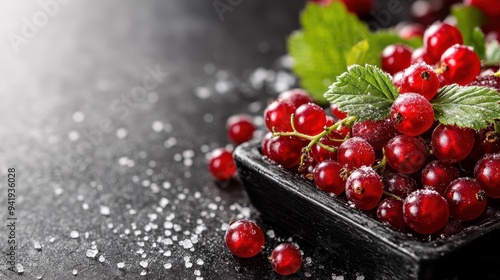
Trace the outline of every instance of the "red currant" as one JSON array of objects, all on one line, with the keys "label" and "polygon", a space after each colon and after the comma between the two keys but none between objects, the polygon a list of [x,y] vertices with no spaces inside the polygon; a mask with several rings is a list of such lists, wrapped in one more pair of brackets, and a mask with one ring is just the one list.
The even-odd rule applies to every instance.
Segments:
[{"label": "red currant", "polygon": [[427,50],[423,47],[422,47],[415,49],[412,54],[411,63],[412,64],[416,63],[420,63],[435,64],[436,62],[427,54]]},{"label": "red currant", "polygon": [[428,65],[424,63],[420,63],[418,64],[413,64],[412,66],[405,70],[400,90],[400,94],[409,93],[417,93],[423,96],[428,100],[430,100],[436,95],[438,88],[439,90],[440,82],[438,76],[434,70]]},{"label": "red currant", "polygon": [[312,103],[313,101],[312,97],[305,91],[301,89],[292,89],[279,94],[279,95],[277,99],[280,100],[287,102],[295,108],[297,108],[303,104]]},{"label": "red currant", "polygon": [[271,131],[284,132],[289,132],[293,131],[291,124],[291,115],[295,112],[295,108],[287,102],[283,101],[275,100],[270,103],[265,110],[264,115],[266,127]]},{"label": "red currant", "polygon": [[440,160],[444,162],[449,162],[453,163],[458,162],[466,158],[471,151],[474,145],[474,133],[472,129],[466,128],[462,128],[457,126],[440,124],[435,129],[432,134],[431,143],[433,154]]},{"label": "red currant", "polygon": [[416,138],[405,135],[398,135],[389,141],[384,148],[387,162],[392,168],[399,172],[406,174],[410,174],[415,172],[422,168],[426,161],[427,155],[427,149],[421,140]]},{"label": "red currant", "polygon": [[403,202],[397,199],[393,198],[388,198],[383,200],[380,204],[377,209],[377,218],[381,221],[387,224],[397,230],[404,232],[406,232],[408,228],[404,220],[403,213]]},{"label": "red currant", "polygon": [[400,173],[385,173],[383,179],[384,189],[388,192],[397,196],[401,198],[406,198],[409,194],[418,189],[418,186],[414,179],[404,174]]},{"label": "red currant", "polygon": [[479,160],[483,156],[486,154],[500,153],[500,134],[494,130],[494,128],[490,126],[490,127],[476,131],[474,131],[474,146],[469,156],[470,157],[475,160]]},{"label": "red currant", "polygon": [[313,103],[308,103],[300,106],[296,109],[294,116],[294,125],[297,131],[304,134],[311,135],[316,135],[320,133],[324,130],[326,122],[326,114],[323,109],[319,106]]},{"label": "red currant", "polygon": [[450,47],[455,44],[463,44],[463,38],[461,33],[456,27],[449,24],[437,21],[429,27],[428,27],[424,33],[423,42],[424,40],[424,45],[431,60],[429,64],[434,64],[439,61],[442,54]]},{"label": "red currant", "polygon": [[342,167],[342,165],[335,161],[331,160],[326,160],[317,165],[314,171],[314,181],[317,187],[327,192],[332,193],[338,196],[343,192],[345,188],[348,170]]},{"label": "red currant", "polygon": [[347,180],[345,190],[347,199],[357,208],[361,210],[370,210],[374,208],[378,205],[383,193],[383,184],[380,176],[370,167],[364,166],[353,171]]},{"label": "red currant", "polygon": [[234,115],[227,119],[226,128],[228,132],[228,136],[231,141],[238,145],[244,142],[248,141],[252,139],[255,128],[251,117],[247,115]]},{"label": "red currant", "polygon": [[209,170],[213,177],[218,180],[228,180],[236,174],[237,170],[233,157],[231,152],[223,148],[219,148],[211,152],[208,163]]},{"label": "red currant", "polygon": [[406,93],[398,96],[391,107],[391,112],[390,114],[393,124],[397,130],[406,135],[411,136],[416,136],[421,134],[428,130],[434,124],[434,111],[429,101],[421,95],[416,93]]},{"label": "red currant", "polygon": [[421,234],[433,234],[446,226],[449,216],[449,209],[445,198],[435,191],[426,189],[421,189],[410,194],[405,200],[403,204],[403,214],[406,224],[414,231]]},{"label": "red currant", "polygon": [[386,120],[373,121],[369,120],[355,123],[352,128],[352,133],[353,137],[359,137],[365,140],[372,146],[376,153],[381,152],[382,148],[386,145],[388,141],[398,134],[397,130],[394,127],[390,119],[384,119]]},{"label": "red currant", "polygon": [[481,68],[481,64],[479,56],[474,51],[471,47],[457,44],[448,48],[441,56],[441,66],[443,78],[449,83],[456,83],[460,85],[466,85],[475,80],[476,77],[480,74]]},{"label": "red currant", "polygon": [[498,18],[500,15],[500,6],[498,2],[499,1],[489,0],[464,0],[464,4],[468,6],[470,5],[478,8],[486,15],[493,19],[494,18]]},{"label": "red currant", "polygon": [[474,176],[477,181],[481,186],[486,193],[486,195],[492,198],[500,198],[500,154],[487,154],[478,162],[474,170]]},{"label": "red currant", "polygon": [[470,178],[459,178],[451,183],[447,189],[445,194],[448,204],[450,212],[450,216],[462,221],[468,221],[476,219],[483,213],[486,208],[487,203],[487,199],[485,195],[485,192],[475,180]]},{"label": "red currant", "polygon": [[302,264],[302,256],[298,248],[294,244],[288,243],[282,243],[275,247],[271,255],[271,264],[274,270],[277,274],[285,276],[293,274],[297,272],[301,268]]},{"label": "red currant", "polygon": [[[319,163],[323,162],[324,160],[331,159],[337,159],[337,155],[336,151],[334,152],[329,151],[316,144],[312,147],[311,152],[311,154],[315,161]],[[334,131],[333,131],[318,141],[322,144],[333,148],[337,148],[342,142],[338,140],[341,140],[345,138],[338,133]]]},{"label": "red currant", "polygon": [[339,110],[338,105],[334,104],[331,104],[330,107],[331,110],[334,117],[335,117],[339,120],[342,120],[346,118],[347,116],[347,112],[343,112]]},{"label": "red currant", "polygon": [[266,133],[266,134],[262,140],[261,145],[261,153],[265,156],[269,157],[270,154],[269,145],[270,140],[273,138],[273,133],[271,132]]},{"label": "red currant", "polygon": [[393,44],[388,46],[383,50],[382,55],[381,66],[383,70],[391,74],[391,75],[403,70],[410,66],[411,60],[412,50],[408,46],[400,44]]},{"label": "red currant", "polygon": [[229,227],[226,232],[225,237],[225,242],[227,247],[231,253],[239,257],[246,258],[252,257],[256,255],[261,251],[265,241],[265,237],[261,229],[258,225],[251,221],[247,220],[237,220],[230,223]]},{"label": "red currant", "polygon": [[282,166],[287,169],[291,169],[299,164],[302,153],[302,149],[307,143],[296,137],[281,136],[279,137],[275,137],[270,139],[268,144],[269,158]]},{"label": "red currant", "polygon": [[366,141],[361,138],[357,137],[353,137],[346,140],[340,145],[337,151],[338,162],[342,165],[345,165],[349,168],[359,168],[363,166],[371,166],[375,161],[375,153],[373,147]]},{"label": "red currant", "polygon": [[422,185],[426,188],[434,190],[443,195],[446,189],[451,182],[459,178],[460,176],[459,170],[453,165],[436,160],[431,162],[424,167],[422,171],[421,177]]}]

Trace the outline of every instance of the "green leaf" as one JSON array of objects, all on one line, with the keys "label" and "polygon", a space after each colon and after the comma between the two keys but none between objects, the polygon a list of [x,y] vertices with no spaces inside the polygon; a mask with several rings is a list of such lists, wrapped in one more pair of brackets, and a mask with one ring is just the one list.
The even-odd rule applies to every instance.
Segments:
[{"label": "green leaf", "polygon": [[461,127],[468,127],[478,130],[486,127],[488,123],[494,121],[495,118],[500,118],[500,96],[498,92],[490,88],[485,87],[471,86],[464,87],[456,85],[442,87],[432,101],[435,114],[435,118],[441,123],[446,124],[455,124]]},{"label": "green leaf", "polygon": [[318,102],[325,103],[324,93],[337,76],[345,72],[348,66],[354,63],[380,65],[380,54],[387,45],[395,43],[405,43],[415,46],[422,44],[420,40],[407,41],[402,39],[393,31],[387,31],[372,33],[366,24],[358,19],[355,15],[348,12],[342,3],[336,1],[326,7],[313,3],[307,4],[301,16],[302,30],[294,32],[288,39],[288,52],[293,58],[295,63],[293,69],[300,79],[302,87],[309,91]]},{"label": "green leaf", "polygon": [[348,116],[357,116],[360,121],[367,120],[380,120],[389,116],[391,105],[398,95],[398,90],[393,84],[388,74],[375,66],[371,65],[360,66],[359,64],[348,67],[348,71],[337,77],[337,81],[331,85],[329,89],[324,96],[330,102],[337,105],[341,111],[348,112]]},{"label": "green leaf", "polygon": [[479,28],[481,26],[486,22],[486,18],[481,10],[473,6],[456,5],[452,7],[452,14],[457,20],[457,26],[463,36],[465,46],[466,45],[473,47],[481,59],[484,59],[485,55],[485,44],[484,35]]},{"label": "green leaf", "polygon": [[488,44],[486,50],[485,65],[495,65],[500,64],[500,45],[498,41],[494,40],[489,43]]}]

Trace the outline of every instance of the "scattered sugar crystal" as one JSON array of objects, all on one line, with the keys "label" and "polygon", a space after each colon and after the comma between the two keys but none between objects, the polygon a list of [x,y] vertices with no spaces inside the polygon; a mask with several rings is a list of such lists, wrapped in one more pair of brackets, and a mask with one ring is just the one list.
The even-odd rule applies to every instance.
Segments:
[{"label": "scattered sugar crystal", "polygon": [[105,257],[102,255],[100,255],[98,259],[100,261],[98,262],[102,262],[101,263],[105,261]]},{"label": "scattered sugar crystal", "polygon": [[82,204],[82,209],[87,210],[89,209],[89,204],[85,203]]},{"label": "scattered sugar crystal", "polygon": [[164,126],[162,122],[160,121],[154,121],[152,125],[152,127],[155,132],[159,132],[163,131]]},{"label": "scattered sugar crystal", "polygon": [[142,276],[143,276],[147,275],[147,271],[143,270],[142,270],[140,274]]},{"label": "scattered sugar crystal", "polygon": [[160,207],[164,208],[169,204],[169,200],[167,198],[163,197],[162,197],[159,202]]},{"label": "scattered sugar crystal", "polygon": [[200,270],[195,270],[194,273],[195,276],[200,276],[201,274]]},{"label": "scattered sugar crystal", "polygon": [[70,238],[75,239],[79,237],[79,232],[77,231],[71,231],[70,234]]},{"label": "scattered sugar crystal", "polygon": [[164,264],[164,266],[165,269],[169,269],[173,266],[172,265],[171,263],[168,263]]},{"label": "scattered sugar crystal", "polygon": [[141,261],[140,264],[141,267],[146,268],[147,268],[149,264],[148,263],[147,261]]},{"label": "scattered sugar crystal", "polygon": [[51,237],[49,240],[50,243],[52,243],[56,240],[55,237]]},{"label": "scattered sugar crystal", "polygon": [[171,252],[172,251],[168,250],[164,252],[163,255],[164,256],[168,257],[171,256]]},{"label": "scattered sugar crystal", "polygon": [[88,249],[86,252],[86,256],[89,258],[95,258],[97,256],[98,252],[98,250],[96,249]]},{"label": "scattered sugar crystal", "polygon": [[206,99],[211,96],[211,94],[210,90],[206,87],[198,87],[196,90],[196,96],[201,99]]},{"label": "scattered sugar crystal", "polygon": [[176,162],[178,162],[182,160],[183,159],[181,154],[177,153],[176,153],[173,158]]},{"label": "scattered sugar crystal", "polygon": [[75,277],[78,273],[78,270],[77,269],[73,269],[72,273]]},{"label": "scattered sugar crystal", "polygon": [[186,262],[185,265],[186,268],[190,268],[194,265],[190,262]]},{"label": "scattered sugar crystal", "polygon": [[40,242],[36,241],[33,243],[33,245],[35,250],[40,251],[42,250],[42,246]]},{"label": "scattered sugar crystal", "polygon": [[309,272],[305,272],[304,275],[306,278],[309,278],[313,275]]},{"label": "scattered sugar crystal", "polygon": [[16,270],[18,274],[21,274],[25,272],[25,271],[24,267],[20,264],[18,264],[20,263],[16,264]]},{"label": "scattered sugar crystal", "polygon": [[176,138],[172,137],[169,137],[166,141],[165,139],[164,145],[166,148],[170,148],[176,145],[177,143],[177,142]]},{"label": "scattered sugar crystal", "polygon": [[197,258],[196,264],[201,266],[202,264],[203,266],[204,262],[203,260],[199,258],[198,260]]},{"label": "scattered sugar crystal", "polygon": [[65,191],[60,187],[56,187],[54,190],[55,195],[59,196],[60,195]]},{"label": "scattered sugar crystal", "polygon": [[77,112],[74,112],[72,117],[74,122],[79,123],[83,121],[85,119],[85,115],[81,112],[79,111],[75,111]]},{"label": "scattered sugar crystal", "polygon": [[110,214],[110,210],[109,207],[105,206],[100,206],[100,214],[106,216],[108,216]]},{"label": "scattered sugar crystal", "polygon": [[125,263],[123,262],[119,262],[118,264],[117,262],[117,266],[119,269],[123,269],[125,267]]},{"label": "scattered sugar crystal", "polygon": [[265,233],[271,238],[275,238],[275,234],[274,230],[270,229],[272,230],[269,230]]},{"label": "scattered sugar crystal", "polygon": [[69,140],[72,141],[76,141],[80,138],[80,134],[76,131],[70,131],[68,135]]}]

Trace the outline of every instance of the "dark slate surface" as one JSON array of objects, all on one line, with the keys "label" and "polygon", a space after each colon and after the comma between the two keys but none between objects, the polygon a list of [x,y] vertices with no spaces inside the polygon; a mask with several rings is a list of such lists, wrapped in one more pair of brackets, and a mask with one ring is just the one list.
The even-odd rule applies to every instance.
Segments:
[{"label": "dark slate surface", "polygon": [[[278,242],[292,238],[301,245],[306,257],[302,271],[294,278],[330,279],[336,275],[352,280],[359,276],[356,271],[342,271],[327,259],[329,252],[300,240],[276,226],[267,225],[251,205],[242,187],[236,182],[215,184],[206,170],[205,154],[208,150],[228,144],[224,124],[227,117],[236,113],[260,114],[267,101],[274,97],[280,88],[293,82],[285,70],[278,73],[280,57],[286,52],[284,38],[298,27],[298,15],[304,1],[221,1],[239,4],[220,18],[213,6],[213,1],[170,0],[166,1],[59,1],[44,7],[34,1],[2,3],[0,9],[1,92],[0,113],[1,124],[0,135],[1,206],[0,217],[3,225],[7,223],[7,168],[15,167],[17,177],[15,213],[16,225],[17,260],[24,270],[22,274],[8,271],[4,260],[0,265],[0,279],[282,279],[273,273],[266,257]],[[232,218],[256,219],[268,235],[264,254],[248,260],[236,259],[226,251],[223,241],[224,229]],[[0,251],[3,257],[9,251],[6,226],[0,230]],[[94,247],[98,250],[94,258],[86,256]]]}]

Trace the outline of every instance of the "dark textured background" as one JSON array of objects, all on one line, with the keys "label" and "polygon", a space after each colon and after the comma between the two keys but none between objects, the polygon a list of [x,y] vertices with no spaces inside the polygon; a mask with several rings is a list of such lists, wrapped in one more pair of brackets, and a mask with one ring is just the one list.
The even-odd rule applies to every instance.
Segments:
[{"label": "dark textured background", "polygon": [[[272,270],[266,259],[274,245],[290,238],[299,243],[305,254],[303,269],[293,278],[330,279],[338,274],[352,280],[359,276],[355,270],[341,271],[335,263],[328,262],[329,253],[316,245],[310,245],[279,228],[265,223],[250,204],[244,190],[237,182],[216,184],[206,170],[205,154],[208,150],[228,144],[224,124],[228,116],[237,113],[260,114],[268,100],[276,96],[273,86],[284,84],[271,77],[262,88],[254,70],[261,68],[260,72],[280,68],[279,58],[286,53],[285,37],[298,27],[298,17],[305,1],[244,0],[221,20],[213,6],[213,1],[127,1],[109,0],[105,1],[70,1],[64,4],[15,51],[9,39],[43,10],[36,1],[10,1],[0,5],[0,77],[0,121],[0,171],[3,179],[0,183],[0,221],[6,222],[6,172],[8,167],[16,167],[18,178],[16,208],[17,221],[16,236],[18,261],[26,271],[22,274],[6,271],[5,261],[0,264],[0,279],[181,279],[277,279],[281,279]],[[243,217],[256,219],[268,235],[264,254],[248,260],[237,259],[227,252],[223,240],[224,230],[230,220]],[[145,96],[129,99],[135,87],[141,86],[149,70],[157,67],[168,75]],[[7,251],[6,229],[0,229],[0,251],[3,257]],[[86,253],[93,245],[100,251],[95,258],[86,258]],[[102,206],[110,208],[110,215],[101,214]],[[406,15],[407,11],[393,17],[392,22]],[[125,138],[117,137],[117,132],[128,132]],[[79,233],[78,238],[71,238],[72,230]],[[149,262],[146,269],[140,266],[141,261]],[[41,244],[42,250],[35,250],[35,243]],[[121,262],[126,264],[122,270],[116,266]],[[104,131],[100,127],[104,124],[110,125]]]}]

